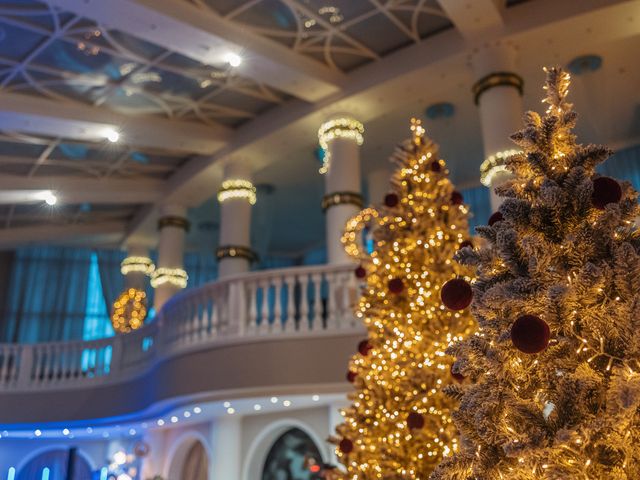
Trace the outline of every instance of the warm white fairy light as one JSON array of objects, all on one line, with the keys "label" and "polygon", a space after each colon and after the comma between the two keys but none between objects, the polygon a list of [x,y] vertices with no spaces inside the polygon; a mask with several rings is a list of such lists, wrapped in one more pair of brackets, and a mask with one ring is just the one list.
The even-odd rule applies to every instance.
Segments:
[{"label": "warm white fairy light", "polygon": [[176,268],[166,268],[160,267],[154,271],[151,277],[150,283],[153,288],[157,288],[162,285],[168,283],[180,288],[186,288],[188,280],[188,275],[184,269]]},{"label": "warm white fairy light", "polygon": [[124,276],[130,273],[141,273],[145,275],[151,275],[155,269],[155,266],[150,258],[142,256],[129,256],[124,259],[121,263],[121,272]]},{"label": "warm white fairy light", "polygon": [[362,123],[350,117],[342,117],[333,119],[322,124],[318,132],[318,137],[319,143],[324,152],[323,165],[319,170],[322,175],[328,171],[330,164],[330,153],[328,147],[329,142],[337,138],[353,139],[358,145],[362,145],[364,140],[364,127]]},{"label": "warm white fairy light", "polygon": [[495,176],[501,172],[509,172],[504,165],[504,160],[509,157],[520,152],[519,150],[513,149],[509,149],[507,150],[501,151],[487,157],[482,163],[480,168],[481,176],[480,180],[483,185],[490,187]]},{"label": "warm white fairy light", "polygon": [[222,182],[222,186],[218,193],[218,201],[222,203],[227,200],[237,198],[242,199],[246,199],[251,205],[255,204],[257,199],[256,194],[256,189],[250,181],[241,179],[229,179]]}]

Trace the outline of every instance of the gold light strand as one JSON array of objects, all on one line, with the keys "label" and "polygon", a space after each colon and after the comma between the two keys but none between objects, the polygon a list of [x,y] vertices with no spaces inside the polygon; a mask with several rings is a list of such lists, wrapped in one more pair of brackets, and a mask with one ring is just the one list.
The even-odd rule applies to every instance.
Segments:
[{"label": "gold light strand", "polygon": [[162,285],[168,283],[182,289],[187,287],[188,275],[184,269],[176,268],[168,268],[160,267],[154,271],[151,277],[150,283],[153,288],[157,288]]},{"label": "gold light strand", "polygon": [[150,276],[153,272],[155,270],[155,266],[150,258],[142,256],[129,256],[124,259],[121,263],[121,272],[124,276],[130,273],[141,273],[145,275]]},{"label": "gold light strand", "polygon": [[358,145],[362,145],[364,140],[364,127],[362,123],[350,117],[340,117],[326,122],[322,124],[318,132],[318,137],[319,143],[324,152],[323,164],[318,173],[324,174],[327,173],[330,166],[330,153],[328,147],[329,142],[337,138],[353,139]]},{"label": "gold light strand", "polygon": [[250,181],[241,179],[229,179],[222,182],[222,185],[217,197],[219,202],[222,203],[227,200],[236,198],[245,199],[252,205],[255,205],[257,199],[256,194],[256,189]]},{"label": "gold light strand", "polygon": [[509,172],[504,165],[504,161],[509,157],[522,152],[516,149],[509,149],[498,152],[486,158],[481,165],[480,170],[481,175],[480,179],[482,184],[488,187],[491,187],[491,183],[496,175],[502,172]]},{"label": "gold light strand", "polygon": [[111,318],[112,325],[115,331],[119,333],[127,333],[138,329],[143,326],[147,314],[146,303],[146,292],[133,288],[129,288],[123,292],[114,303]]}]

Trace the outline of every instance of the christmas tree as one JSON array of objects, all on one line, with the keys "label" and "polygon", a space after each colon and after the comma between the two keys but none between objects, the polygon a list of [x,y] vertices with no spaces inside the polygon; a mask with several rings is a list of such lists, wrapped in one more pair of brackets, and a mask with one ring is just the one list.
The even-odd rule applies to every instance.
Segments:
[{"label": "christmas tree", "polygon": [[547,70],[545,90],[548,107],[544,118],[531,111],[525,117],[525,128],[511,137],[523,151],[507,159],[506,166],[513,174],[513,179],[496,190],[505,200],[490,225],[476,229],[489,243],[486,248],[461,250],[457,255],[459,262],[478,267],[472,310],[480,326],[478,334],[448,349],[457,358],[454,368],[472,380],[464,386],[447,387],[447,391],[462,402],[453,417],[465,441],[459,452],[444,461],[431,478],[435,480],[507,479],[512,480],[590,479],[625,480],[640,479],[640,364],[640,256],[640,240],[633,221],[639,214],[636,192],[627,184],[597,174],[594,168],[611,154],[605,147],[577,144],[572,131],[577,117],[567,99],[570,76],[557,68]]},{"label": "christmas tree", "polygon": [[[471,290],[461,277],[469,276],[469,269],[453,262],[453,254],[468,243],[468,209],[448,178],[448,172],[435,144],[424,136],[424,128],[414,119],[411,128],[413,137],[397,148],[391,160],[398,166],[391,180],[392,192],[385,196],[383,207],[365,209],[348,223],[343,239],[347,252],[361,261],[355,275],[366,281],[357,313],[368,329],[368,337],[358,345],[358,353],[352,358],[347,377],[356,387],[350,398],[353,404],[342,412],[345,419],[337,428],[337,435],[331,439],[338,446],[337,453],[346,470],[343,478],[363,480],[412,478],[426,480],[441,459],[457,449],[457,433],[449,413],[456,402],[442,392],[443,386],[464,380],[461,376],[450,371],[452,360],[444,354],[450,343],[472,333],[474,324],[469,312],[464,310],[471,300]],[[468,291],[467,305],[459,305],[460,311],[447,310],[440,301],[441,284],[449,280],[461,282]],[[375,247],[371,254],[364,252],[359,241],[359,233],[367,225],[371,226]]]}]

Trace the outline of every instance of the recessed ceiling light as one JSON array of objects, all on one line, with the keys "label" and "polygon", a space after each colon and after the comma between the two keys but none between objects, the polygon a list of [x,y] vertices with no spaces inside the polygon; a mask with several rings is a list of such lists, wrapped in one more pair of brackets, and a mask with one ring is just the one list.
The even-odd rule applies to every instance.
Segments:
[{"label": "recessed ceiling light", "polygon": [[195,414],[200,414],[202,411],[203,410],[199,407],[195,407],[193,410]]},{"label": "recessed ceiling light", "polygon": [[37,429],[38,430],[35,430],[34,434],[36,437],[40,437],[42,434],[41,430]]},{"label": "recessed ceiling light", "polygon": [[56,195],[50,190],[43,190],[45,191],[41,191],[36,194],[36,198],[39,199],[43,200],[46,204],[52,206],[56,204],[58,200]]},{"label": "recessed ceiling light", "polygon": [[177,423],[178,421],[178,417],[174,416],[172,416],[170,420],[171,420],[171,423]]},{"label": "recessed ceiling light", "polygon": [[119,141],[120,136],[119,132],[114,129],[108,129],[104,131],[104,136],[110,143],[115,143]]},{"label": "recessed ceiling light", "polygon": [[228,402],[224,402],[223,406],[226,408],[229,408],[231,405],[231,403],[227,401]]},{"label": "recessed ceiling light", "polygon": [[137,433],[135,429],[133,428],[132,427],[129,431],[129,434],[133,436],[134,435]]},{"label": "recessed ceiling light", "polygon": [[255,404],[253,408],[254,408],[255,411],[260,411],[262,407],[261,406],[260,404]]},{"label": "recessed ceiling light", "polygon": [[227,413],[231,415],[235,413],[235,409],[230,407],[227,409]]},{"label": "recessed ceiling light", "polygon": [[91,434],[93,431],[92,427],[87,427],[86,430],[87,433]]},{"label": "recessed ceiling light", "polygon": [[232,52],[228,52],[225,56],[225,61],[232,67],[238,67],[242,62],[242,58],[236,53]]},{"label": "recessed ceiling light", "polygon": [[289,407],[291,405],[291,401],[287,400],[285,400],[284,402],[283,400],[283,404],[285,407]]},{"label": "recessed ceiling light", "polygon": [[158,419],[160,420],[156,420],[158,421],[156,422],[158,426],[163,426],[165,423],[166,422],[162,419]]},{"label": "recessed ceiling light", "polygon": [[278,398],[274,396],[273,398],[272,396],[270,400],[272,404],[273,402],[274,404],[278,402]]},{"label": "recessed ceiling light", "polygon": [[313,395],[312,398],[313,401],[316,402],[320,400],[320,399],[319,395]]},{"label": "recessed ceiling light", "polygon": [[69,429],[65,428],[65,430],[64,428],[62,432],[65,436],[69,435],[70,432]]},{"label": "recessed ceiling light", "polygon": [[187,411],[186,410],[183,414],[185,418],[189,418],[191,416],[191,412]]}]

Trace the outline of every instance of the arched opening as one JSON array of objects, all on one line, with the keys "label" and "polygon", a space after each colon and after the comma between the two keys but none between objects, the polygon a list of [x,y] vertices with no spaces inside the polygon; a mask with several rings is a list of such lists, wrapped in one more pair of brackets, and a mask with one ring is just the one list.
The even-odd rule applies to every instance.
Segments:
[{"label": "arched opening", "polygon": [[209,470],[209,453],[203,442],[198,436],[193,435],[189,435],[178,443],[175,451],[171,457],[167,479],[193,480],[208,480]]},{"label": "arched opening", "polygon": [[[91,467],[87,460],[74,448],[65,449],[60,448],[45,451],[38,454],[29,460],[19,471],[16,480],[67,480],[70,478],[73,480],[84,480],[92,478],[92,472]],[[69,475],[68,469],[72,470],[71,475]]]},{"label": "arched opening", "polygon": [[318,466],[322,464],[322,456],[318,447],[308,434],[299,428],[294,427],[287,430],[276,439],[268,452],[262,471],[262,480],[313,480],[320,479]]}]

